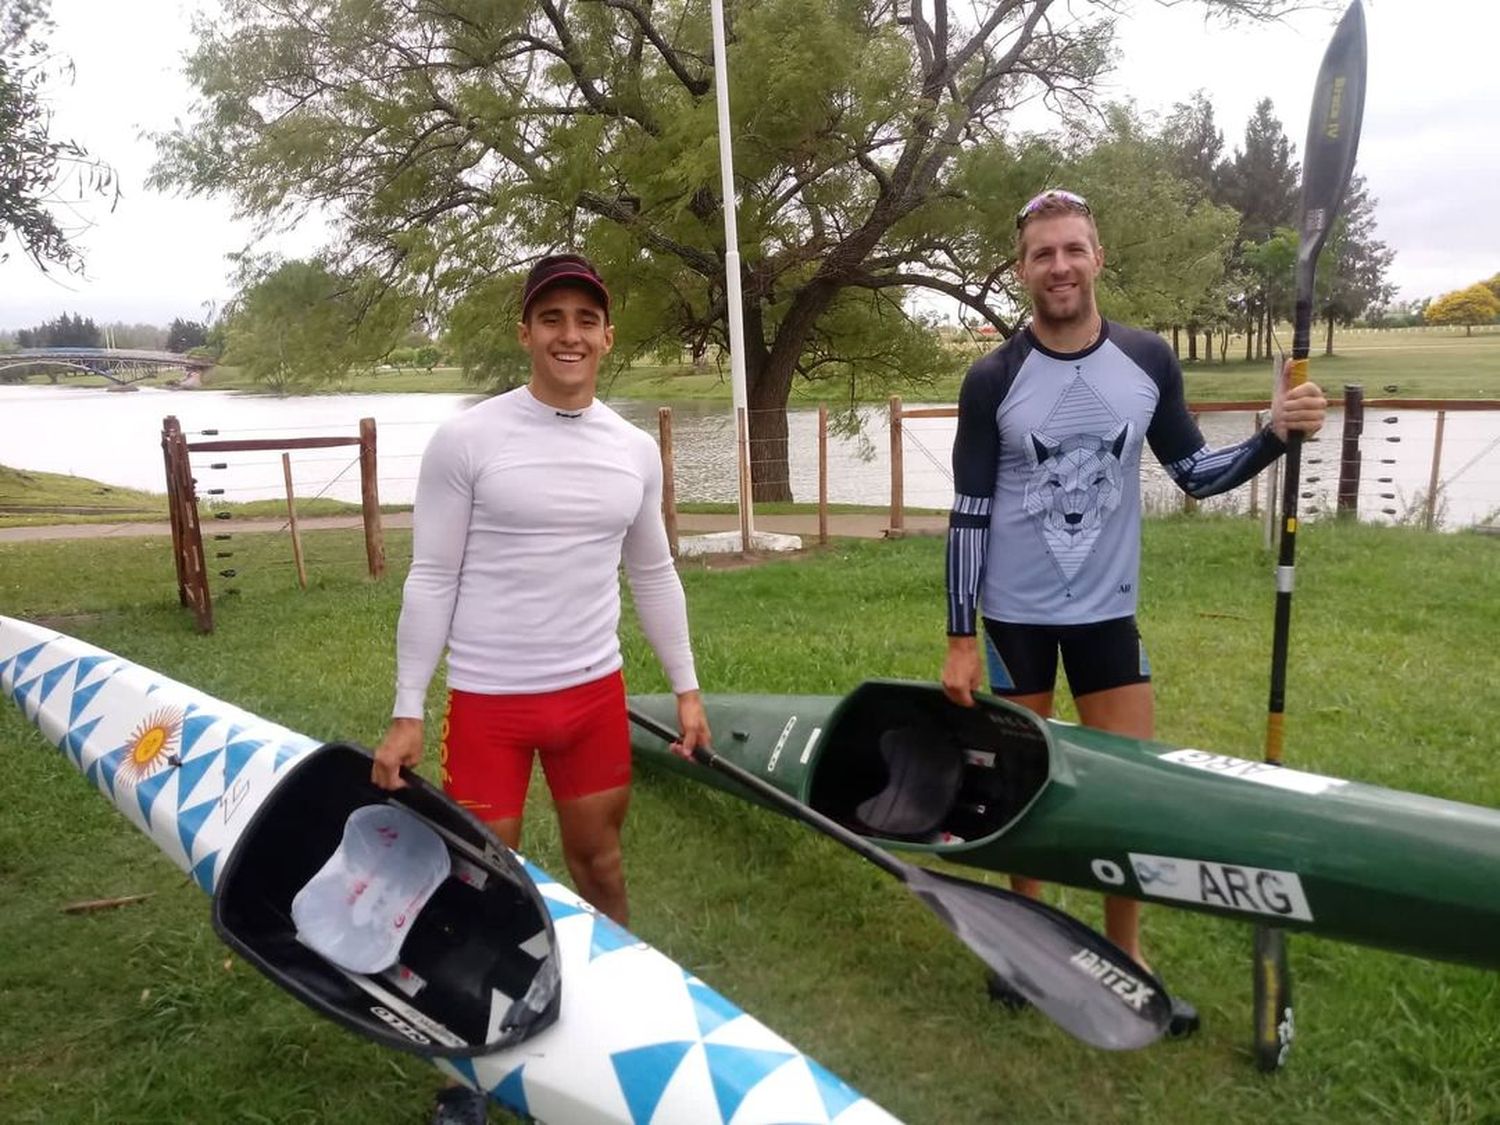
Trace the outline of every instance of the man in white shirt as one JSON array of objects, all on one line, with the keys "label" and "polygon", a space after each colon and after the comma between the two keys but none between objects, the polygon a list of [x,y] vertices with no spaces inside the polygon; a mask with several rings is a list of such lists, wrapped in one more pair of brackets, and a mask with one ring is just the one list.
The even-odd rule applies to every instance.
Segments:
[{"label": "man in white shirt", "polygon": [[589,261],[576,255],[555,255],[538,261],[524,284],[519,338],[533,364],[529,384],[486,400],[439,428],[424,455],[414,508],[413,555],[397,632],[397,694],[393,720],[374,757],[373,780],[384,788],[400,788],[400,767],[417,765],[423,751],[423,709],[429,681],[447,648],[449,700],[441,741],[444,788],[515,849],[534,755],[539,753],[556,808],[566,862],[581,896],[622,925],[629,919],[619,837],[630,796],[630,745],[618,628],[621,605],[618,571],[623,561],[641,624],[677,696],[681,753],[709,743],[709,731],[695,673],[683,590],[672,560],[660,510],[662,478],[654,440],[594,398],[600,362],[613,345],[609,292]]}]

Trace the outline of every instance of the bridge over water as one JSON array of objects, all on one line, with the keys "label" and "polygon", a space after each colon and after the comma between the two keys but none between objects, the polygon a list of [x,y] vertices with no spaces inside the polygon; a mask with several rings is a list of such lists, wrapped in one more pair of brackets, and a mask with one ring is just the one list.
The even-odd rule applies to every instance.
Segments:
[{"label": "bridge over water", "polygon": [[9,371],[50,374],[56,379],[77,375],[98,375],[118,385],[133,384],[166,370],[181,370],[189,374],[201,372],[215,365],[215,359],[165,351],[80,347],[22,349],[0,355],[0,376]]}]

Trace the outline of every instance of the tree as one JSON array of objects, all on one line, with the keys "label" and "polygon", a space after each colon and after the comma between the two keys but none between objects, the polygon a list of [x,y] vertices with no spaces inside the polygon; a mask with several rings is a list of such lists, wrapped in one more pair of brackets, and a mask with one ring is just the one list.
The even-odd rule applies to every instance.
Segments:
[{"label": "tree", "polygon": [[193,348],[206,346],[208,339],[208,329],[202,322],[174,318],[169,328],[165,345],[167,352],[186,353]]},{"label": "tree", "polygon": [[1365,315],[1370,308],[1386,306],[1394,296],[1395,286],[1384,281],[1386,273],[1396,254],[1375,237],[1374,199],[1370,196],[1364,176],[1356,174],[1352,177],[1343,205],[1320,258],[1317,274],[1317,308],[1326,323],[1325,355],[1333,355],[1333,334],[1335,322],[1347,326]]},{"label": "tree", "polygon": [[1500,299],[1500,272],[1483,282],[1483,283],[1497,299]]},{"label": "tree", "polygon": [[[1239,279],[1241,289],[1235,302],[1244,317],[1247,361],[1264,355],[1274,314],[1271,297],[1260,285],[1267,276],[1264,259],[1257,266],[1246,262],[1246,255],[1254,247],[1273,239],[1280,228],[1295,227],[1301,171],[1292,158],[1292,146],[1274,112],[1270,98],[1262,99],[1248,121],[1242,145],[1220,166],[1218,180],[1219,200],[1233,206],[1241,217],[1237,249],[1230,268]],[[1268,251],[1273,259],[1279,250]]]},{"label": "tree", "polygon": [[339,381],[353,368],[374,364],[394,346],[411,324],[412,303],[396,290],[380,287],[371,278],[341,275],[319,260],[251,263],[246,281],[228,313],[225,364],[242,368],[255,380],[282,394],[297,386],[310,386]]},{"label": "tree", "polygon": [[91,158],[76,142],[51,138],[49,131],[51,113],[46,99],[47,87],[58,77],[49,61],[45,35],[50,28],[48,0],[0,0],[0,262],[10,257],[4,242],[13,237],[23,252],[43,271],[50,262],[72,271],[81,268],[81,258],[67,231],[61,227],[48,207],[65,180],[76,180],[81,192],[117,193],[111,168]]},{"label": "tree", "polygon": [[1500,299],[1483,283],[1477,283],[1468,288],[1444,294],[1432,302],[1425,311],[1426,323],[1440,325],[1463,325],[1466,329],[1466,336],[1472,336],[1472,327],[1477,324],[1488,324],[1500,319]]},{"label": "tree", "polygon": [[[199,20],[188,72],[203,97],[196,121],[161,138],[155,184],[233,194],[243,213],[267,218],[329,207],[341,234],[339,265],[418,287],[469,371],[507,370],[505,333],[483,322],[513,311],[514,294],[495,283],[545,249],[582,249],[597,259],[618,292],[617,356],[707,354],[727,346],[723,229],[709,24],[704,4],[541,0],[536,4],[367,2],[310,6],[298,0],[226,0],[219,18]],[[1109,57],[1117,0],[1079,5],[1064,19],[1049,0],[912,4],[878,0],[741,0],[729,3],[728,62],[738,196],[745,361],[757,499],[788,497],[785,408],[795,377],[827,374],[852,379],[933,374],[909,363],[952,364],[907,313],[905,294],[923,288],[957,300],[1006,333],[1014,327],[999,280],[1010,266],[1014,211],[1056,168],[1026,162],[1027,146],[1006,140],[1007,116],[1025,99],[1042,96],[1055,108],[1085,108]],[[1276,16],[1294,0],[1199,0],[1207,9],[1229,16]]]}]

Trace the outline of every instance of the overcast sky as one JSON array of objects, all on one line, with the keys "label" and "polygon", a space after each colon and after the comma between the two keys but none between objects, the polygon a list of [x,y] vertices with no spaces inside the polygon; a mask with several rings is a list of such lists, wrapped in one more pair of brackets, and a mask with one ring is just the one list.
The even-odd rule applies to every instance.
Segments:
[{"label": "overcast sky", "polygon": [[[124,194],[113,211],[86,199],[64,218],[68,225],[91,224],[76,238],[88,261],[84,277],[41,272],[18,254],[0,265],[0,330],[30,326],[69,310],[106,322],[168,323],[175,315],[200,320],[232,293],[226,254],[245,246],[250,231],[231,219],[227,202],[166,197],[143,186],[155,153],[142,131],[164,130],[186,113],[192,97],[181,70],[194,0],[54,0],[54,48],[75,60],[77,80],[56,96],[54,136],[77,139],[119,171]],[[1377,200],[1378,234],[1397,254],[1389,276],[1405,299],[1433,295],[1500,273],[1500,113],[1500,4],[1492,0],[1366,0],[1370,42],[1369,87],[1358,166]],[[1114,98],[1133,97],[1141,109],[1165,111],[1200,88],[1208,93],[1232,151],[1258,98],[1269,95],[1291,141],[1301,150],[1314,76],[1336,16],[1328,12],[1304,13],[1279,26],[1228,29],[1202,21],[1201,9],[1185,0],[1168,9],[1142,0],[1119,38],[1124,57],[1107,93]],[[292,255],[313,250],[316,232],[302,231],[275,246]]]}]

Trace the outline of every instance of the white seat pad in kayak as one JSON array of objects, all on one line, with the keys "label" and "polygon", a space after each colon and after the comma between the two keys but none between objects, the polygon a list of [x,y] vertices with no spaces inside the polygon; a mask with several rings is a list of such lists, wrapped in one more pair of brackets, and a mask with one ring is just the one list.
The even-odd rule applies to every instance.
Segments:
[{"label": "white seat pad in kayak", "polygon": [[423,906],[450,872],[450,854],[436,831],[410,812],[395,803],[360,806],[347,818],[341,842],[321,868],[294,897],[291,910],[298,940],[336,965],[354,973],[379,973],[397,962],[402,943]]}]

